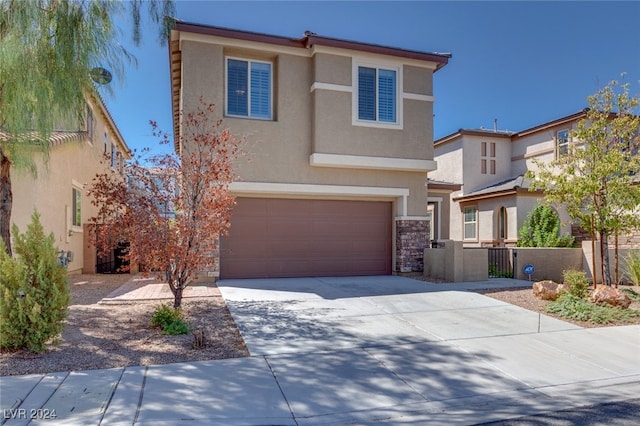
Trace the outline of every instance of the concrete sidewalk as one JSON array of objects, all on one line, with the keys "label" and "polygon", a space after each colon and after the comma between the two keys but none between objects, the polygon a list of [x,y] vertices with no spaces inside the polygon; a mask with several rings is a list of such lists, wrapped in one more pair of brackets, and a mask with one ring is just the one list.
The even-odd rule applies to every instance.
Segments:
[{"label": "concrete sidewalk", "polygon": [[[177,425],[223,424],[246,425],[369,424],[473,424],[595,404],[637,398],[640,391],[640,326],[584,329],[464,290],[471,288],[504,287],[530,284],[506,280],[466,284],[429,284],[398,277],[360,277],[281,280],[229,280],[218,284],[253,356],[245,358],[177,364],[1,378],[1,407],[7,425],[30,424]],[[56,422],[44,419],[55,412]]]}]

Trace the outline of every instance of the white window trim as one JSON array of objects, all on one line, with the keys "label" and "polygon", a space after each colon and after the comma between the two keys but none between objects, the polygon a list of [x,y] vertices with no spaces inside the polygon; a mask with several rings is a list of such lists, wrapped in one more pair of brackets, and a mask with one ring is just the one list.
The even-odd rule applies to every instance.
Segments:
[{"label": "white window trim", "polygon": [[[400,64],[382,61],[375,61],[353,58],[352,65],[352,125],[356,126],[403,130],[403,101],[404,97],[403,84],[403,66]],[[358,118],[358,98],[359,92],[358,69],[360,66],[369,68],[395,70],[396,74],[396,122],[394,123],[366,120],[362,120]]]},{"label": "white window trim", "polygon": [[74,233],[83,232],[82,221],[82,202],[84,197],[83,190],[84,185],[72,178],[72,189],[80,191],[80,210],[81,212],[80,225],[76,225],[72,222],[74,222],[75,212],[73,208],[73,204],[74,200],[72,198],[71,207],[71,211],[69,219],[69,224],[70,228]]},{"label": "white window trim", "polygon": [[431,203],[435,203],[434,209],[436,214],[437,228],[437,232],[434,233],[434,237],[437,233],[437,239],[441,238],[442,209],[442,205],[443,199],[442,197],[427,197],[427,204]]},{"label": "white window trim", "polygon": [[[467,206],[463,208],[463,218],[462,216],[463,222],[463,241],[478,241],[478,226],[479,212],[477,206]],[[472,208],[475,210],[475,236],[470,238],[466,236],[466,225],[474,223],[474,222],[466,222],[466,210]]]},{"label": "white window trim", "polygon": [[[224,83],[224,102],[225,110],[224,112],[226,117],[248,119],[266,121],[274,121],[274,110],[273,106],[274,102],[274,63],[271,61],[260,60],[243,57],[229,56],[225,56]],[[251,115],[251,93],[249,89],[248,99],[247,97],[248,106],[247,115],[229,114],[228,109],[228,60],[234,60],[247,62],[249,66],[249,81],[250,79],[250,62],[269,64],[270,66],[270,80],[269,84],[270,94],[269,117],[256,117]]]},{"label": "white window trim", "polygon": [[[568,151],[569,145],[571,142],[571,129],[567,128],[565,128],[556,131],[555,140],[555,144],[556,158],[559,158],[564,155],[567,155]],[[562,132],[567,132],[567,139],[566,143],[562,144],[562,146],[566,147],[567,152],[563,154],[561,154],[561,148],[559,134]]]}]

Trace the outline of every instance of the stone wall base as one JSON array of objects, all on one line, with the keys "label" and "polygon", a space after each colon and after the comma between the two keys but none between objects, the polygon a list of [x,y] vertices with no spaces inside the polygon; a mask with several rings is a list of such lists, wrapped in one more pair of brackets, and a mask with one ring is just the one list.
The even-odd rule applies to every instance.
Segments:
[{"label": "stone wall base", "polygon": [[425,220],[396,220],[396,262],[395,273],[424,272],[424,249],[429,247],[430,242],[429,239],[429,221]]}]

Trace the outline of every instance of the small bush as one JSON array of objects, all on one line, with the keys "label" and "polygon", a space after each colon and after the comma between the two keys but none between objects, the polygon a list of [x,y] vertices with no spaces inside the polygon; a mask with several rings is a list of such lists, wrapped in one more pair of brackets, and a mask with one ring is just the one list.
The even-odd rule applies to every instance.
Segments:
[{"label": "small bush", "polygon": [[159,327],[163,329],[162,334],[167,335],[180,335],[189,333],[190,330],[184,320],[182,312],[180,308],[173,308],[167,305],[161,305],[156,308],[152,316],[151,323],[152,327]]},{"label": "small bush", "polygon": [[54,234],[45,235],[38,215],[35,211],[25,234],[21,234],[15,224],[12,228],[15,257],[9,257],[6,253],[4,243],[0,239],[0,348],[9,349],[26,349],[36,352],[44,352],[48,341],[60,334],[64,326],[63,321],[66,317],[68,305],[71,299],[65,270],[58,262],[58,252],[54,245]]},{"label": "small bush", "polygon": [[546,307],[546,311],[568,319],[593,322],[600,324],[608,324],[618,321],[627,322],[631,322],[634,317],[640,316],[640,312],[635,310],[623,309],[607,306],[596,305],[578,297],[570,293],[563,293],[557,300],[549,303]]},{"label": "small bush", "polygon": [[631,250],[624,260],[624,271],[634,285],[640,286],[640,250]]},{"label": "small bush", "polygon": [[582,299],[586,299],[589,294],[589,284],[587,280],[586,275],[584,271],[572,270],[564,270],[563,273],[563,282],[566,287],[568,292],[578,298]]},{"label": "small bush", "polygon": [[171,323],[166,327],[163,330],[162,334],[167,335],[182,335],[186,334],[190,332],[190,330],[187,325],[183,320],[178,320]]}]

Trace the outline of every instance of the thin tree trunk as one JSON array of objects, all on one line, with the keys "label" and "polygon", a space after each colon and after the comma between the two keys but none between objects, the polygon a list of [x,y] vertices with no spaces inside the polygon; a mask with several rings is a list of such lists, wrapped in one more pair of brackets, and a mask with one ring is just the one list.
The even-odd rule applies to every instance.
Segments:
[{"label": "thin tree trunk", "polygon": [[601,242],[601,248],[602,270],[603,280],[605,285],[610,286],[612,285],[612,281],[610,269],[610,262],[608,250],[608,237],[605,230],[600,232]]},{"label": "thin tree trunk", "polygon": [[12,204],[12,194],[10,174],[10,170],[11,164],[9,159],[4,154],[4,153],[0,147],[0,237],[4,242],[6,247],[6,251],[11,257],[12,253],[10,233]]},{"label": "thin tree trunk", "polygon": [[615,236],[615,256],[614,260],[615,266],[614,268],[615,272],[615,288],[618,288],[619,278],[619,250],[618,243],[619,245],[618,236],[618,232],[616,229]]},{"label": "thin tree trunk", "polygon": [[179,308],[181,305],[183,294],[184,287],[180,285],[176,287],[176,290],[174,294],[174,308]]},{"label": "thin tree trunk", "polygon": [[597,286],[597,277],[596,256],[595,250],[596,248],[595,242],[596,236],[594,226],[594,218],[592,214],[591,219],[591,231],[592,265],[592,269],[593,289],[595,290]]}]

